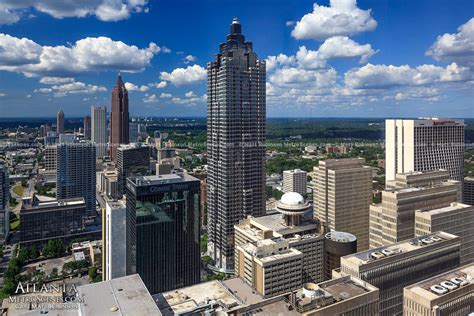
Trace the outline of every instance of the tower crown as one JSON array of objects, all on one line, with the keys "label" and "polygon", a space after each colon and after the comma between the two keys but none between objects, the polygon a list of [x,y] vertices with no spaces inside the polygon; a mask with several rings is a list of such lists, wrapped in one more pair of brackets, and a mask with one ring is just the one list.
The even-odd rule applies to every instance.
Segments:
[{"label": "tower crown", "polygon": [[241,26],[240,22],[239,22],[237,17],[234,17],[232,22],[230,26],[230,34],[241,34]]}]

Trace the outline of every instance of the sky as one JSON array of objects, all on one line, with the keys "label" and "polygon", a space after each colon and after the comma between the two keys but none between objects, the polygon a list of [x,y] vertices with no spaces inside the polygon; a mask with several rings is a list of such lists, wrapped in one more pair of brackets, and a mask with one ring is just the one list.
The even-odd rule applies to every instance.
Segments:
[{"label": "sky", "polygon": [[474,112],[474,1],[470,0],[358,0],[259,0],[221,1],[169,0],[35,0],[2,0],[0,7],[0,117],[53,117],[60,108],[71,118],[89,114],[91,105],[110,106],[110,93],[120,69],[129,94],[131,116],[185,117],[206,115],[206,65],[215,58],[220,43],[224,41],[233,17],[238,17],[247,41],[251,41],[259,59],[267,61],[267,116],[272,117],[404,117],[437,116],[473,118]]}]

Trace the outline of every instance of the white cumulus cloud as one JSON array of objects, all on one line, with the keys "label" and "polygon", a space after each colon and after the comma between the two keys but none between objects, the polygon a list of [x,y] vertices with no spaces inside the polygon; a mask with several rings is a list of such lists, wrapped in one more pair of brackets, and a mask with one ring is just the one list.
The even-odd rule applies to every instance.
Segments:
[{"label": "white cumulus cloud", "polygon": [[128,45],[121,41],[115,41],[107,37],[89,37],[76,41],[72,46],[42,46],[30,40],[23,38],[21,39],[4,34],[0,34],[0,70],[19,72],[27,76],[71,77],[72,75],[87,72],[95,72],[120,69],[124,71],[136,72],[144,70],[149,64],[154,55],[163,50],[152,41],[147,48],[139,48],[134,45]]},{"label": "white cumulus cloud", "polygon": [[370,44],[361,45],[353,40],[346,36],[336,36],[327,39],[318,49],[318,54],[320,59],[327,60],[337,58],[343,58],[360,57],[360,63],[366,63],[371,56],[377,52],[372,49]]},{"label": "white cumulus cloud", "polygon": [[173,85],[178,86],[192,84],[205,80],[207,76],[207,73],[206,69],[196,64],[185,68],[178,68],[174,69],[171,73],[165,72],[160,72],[160,79],[162,80],[171,82]]},{"label": "white cumulus cloud", "polygon": [[188,98],[196,97],[196,94],[192,91],[188,91],[190,92],[185,93],[185,96]]},{"label": "white cumulus cloud", "polygon": [[349,70],[345,75],[344,81],[347,86],[353,89],[385,89],[402,86],[414,86],[445,82],[463,81],[472,78],[468,68],[459,66],[453,62],[445,68],[432,65],[423,65],[413,68],[407,65],[398,66],[388,65],[378,65],[368,64],[362,67]]},{"label": "white cumulus cloud", "polygon": [[313,7],[313,12],[306,14],[296,24],[291,34],[297,39],[310,39],[321,40],[333,36],[348,35],[352,35],[368,31],[372,31],[377,27],[377,23],[371,14],[371,9],[363,10],[357,7],[357,0],[331,0],[328,7],[315,3]]},{"label": "white cumulus cloud", "polygon": [[464,65],[474,67],[474,18],[471,18],[470,20],[458,28],[458,33],[452,34],[447,33],[438,37],[435,43],[427,50],[426,54],[433,57],[435,60],[449,62],[447,63],[455,62],[460,65]]},{"label": "white cumulus cloud", "polygon": [[172,94],[166,93],[161,93],[160,96],[160,98],[172,98],[173,96]]},{"label": "white cumulus cloud", "polygon": [[81,18],[89,16],[96,16],[98,20],[110,22],[127,19],[134,13],[148,12],[149,8],[147,6],[149,0],[89,0],[85,1],[71,0],[14,0],[2,0],[0,7],[0,24],[12,24],[17,22],[25,16],[25,11],[32,9],[49,15],[55,18],[59,19],[71,17]]},{"label": "white cumulus cloud", "polygon": [[124,85],[128,91],[135,91],[144,92],[149,90],[149,86],[143,85],[139,86],[134,84],[130,82],[126,82]]},{"label": "white cumulus cloud", "polygon": [[149,95],[147,93],[143,99],[143,102],[146,103],[156,103],[158,102],[157,98],[155,94]]},{"label": "white cumulus cloud", "polygon": [[195,62],[198,59],[194,56],[192,55],[187,55],[184,59],[184,63],[187,64]]},{"label": "white cumulus cloud", "polygon": [[161,81],[158,83],[153,83],[149,85],[153,86],[158,89],[162,89],[167,87],[167,82],[165,81]]},{"label": "white cumulus cloud", "polygon": [[62,84],[67,83],[74,82],[74,78],[68,77],[44,77],[40,79],[40,83],[45,84]]},{"label": "white cumulus cloud", "polygon": [[69,94],[90,94],[98,92],[104,92],[108,90],[103,86],[99,86],[85,83],[77,81],[73,81],[68,83],[62,84],[58,84],[54,85],[49,88],[40,88],[35,90],[34,92],[49,93],[53,93],[53,97],[63,97]]}]

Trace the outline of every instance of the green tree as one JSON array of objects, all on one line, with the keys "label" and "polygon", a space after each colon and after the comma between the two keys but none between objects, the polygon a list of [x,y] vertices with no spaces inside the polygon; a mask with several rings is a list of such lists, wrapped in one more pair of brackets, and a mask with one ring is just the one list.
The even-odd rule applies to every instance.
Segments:
[{"label": "green tree", "polygon": [[88,273],[88,275],[91,281],[92,281],[96,278],[97,274],[97,268],[95,267],[90,267]]},{"label": "green tree", "polygon": [[207,233],[204,233],[201,237],[200,244],[201,252],[203,253],[207,252],[208,237]]},{"label": "green tree", "polygon": [[40,253],[38,249],[34,246],[32,246],[29,250],[29,258],[35,260],[33,259],[37,259],[40,255]]},{"label": "green tree", "polygon": [[24,262],[29,259],[30,256],[28,248],[21,247],[18,253],[18,259],[22,262]]},{"label": "green tree", "polygon": [[44,256],[49,257],[59,257],[63,255],[65,251],[65,247],[63,241],[61,240],[49,240],[45,246],[44,247],[42,252]]}]

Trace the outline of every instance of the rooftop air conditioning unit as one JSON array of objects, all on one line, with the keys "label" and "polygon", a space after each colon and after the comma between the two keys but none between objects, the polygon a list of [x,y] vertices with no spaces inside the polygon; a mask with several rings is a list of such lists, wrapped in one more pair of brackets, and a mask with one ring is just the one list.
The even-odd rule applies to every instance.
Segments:
[{"label": "rooftop air conditioning unit", "polygon": [[428,238],[423,238],[422,241],[422,243],[428,245],[433,243],[434,241],[432,239]]},{"label": "rooftop air conditioning unit", "polygon": [[444,294],[448,292],[448,289],[445,288],[439,285],[434,285],[430,287],[431,291],[439,295],[440,295]]},{"label": "rooftop air conditioning unit", "polygon": [[372,252],[370,255],[372,258],[376,260],[382,258],[386,256],[381,252]]},{"label": "rooftop air conditioning unit", "polygon": [[457,277],[450,279],[451,282],[459,286],[463,286],[468,284],[469,282],[463,278]]},{"label": "rooftop air conditioning unit", "polygon": [[457,288],[458,288],[458,284],[457,286],[455,283],[448,281],[444,281],[440,283],[440,285],[448,289],[449,290],[453,290]]}]

